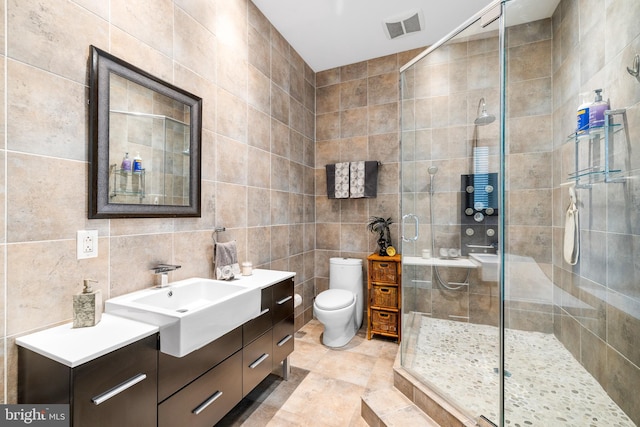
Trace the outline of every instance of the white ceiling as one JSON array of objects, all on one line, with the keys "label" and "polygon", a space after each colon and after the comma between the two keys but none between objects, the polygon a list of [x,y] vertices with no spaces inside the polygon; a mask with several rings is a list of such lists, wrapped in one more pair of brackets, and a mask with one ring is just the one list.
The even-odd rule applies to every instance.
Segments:
[{"label": "white ceiling", "polygon": [[[444,37],[489,4],[495,0],[251,0],[315,72],[321,71],[430,45]],[[424,30],[391,40],[386,35],[383,22],[395,19],[399,20],[420,9],[424,18]],[[526,21],[549,17],[560,0],[518,0],[507,4],[527,16]]]}]

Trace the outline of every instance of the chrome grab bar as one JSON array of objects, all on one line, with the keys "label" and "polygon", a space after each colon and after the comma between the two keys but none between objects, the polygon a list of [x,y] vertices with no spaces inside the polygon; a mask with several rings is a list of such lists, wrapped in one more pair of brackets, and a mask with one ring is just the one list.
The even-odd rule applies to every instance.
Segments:
[{"label": "chrome grab bar", "polygon": [[[414,214],[407,214],[402,217],[402,240],[406,242],[415,241],[417,241],[419,237],[419,222],[418,217]],[[405,237],[404,226],[405,228],[405,219],[407,219],[408,218],[413,218],[413,219],[415,223],[415,234],[413,237],[409,238]]]}]

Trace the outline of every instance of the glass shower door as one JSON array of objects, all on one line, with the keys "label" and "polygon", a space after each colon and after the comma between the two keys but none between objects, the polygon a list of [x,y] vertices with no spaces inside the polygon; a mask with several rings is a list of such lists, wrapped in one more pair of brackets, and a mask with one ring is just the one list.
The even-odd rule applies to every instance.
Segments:
[{"label": "glass shower door", "polygon": [[498,200],[500,74],[498,22],[487,25],[479,16],[443,43],[429,50],[422,58],[403,68],[401,75],[401,146],[402,166],[401,192],[403,276],[403,317],[402,366],[473,419],[483,416],[497,423],[499,418],[499,369],[500,365],[499,300],[496,253],[500,236]]}]

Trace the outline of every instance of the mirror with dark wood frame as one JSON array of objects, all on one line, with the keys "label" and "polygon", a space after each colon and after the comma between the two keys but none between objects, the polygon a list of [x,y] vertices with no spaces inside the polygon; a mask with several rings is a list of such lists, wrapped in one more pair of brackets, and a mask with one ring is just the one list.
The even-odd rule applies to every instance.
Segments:
[{"label": "mirror with dark wood frame", "polygon": [[199,217],[201,213],[200,200],[202,99],[188,92],[162,80],[98,48],[91,46],[89,85],[90,89],[90,124],[89,218],[166,217]]}]

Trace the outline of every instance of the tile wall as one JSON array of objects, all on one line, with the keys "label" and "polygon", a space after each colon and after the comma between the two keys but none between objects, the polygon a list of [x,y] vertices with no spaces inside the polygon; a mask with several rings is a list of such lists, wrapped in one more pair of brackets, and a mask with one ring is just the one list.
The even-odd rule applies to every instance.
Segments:
[{"label": "tile wall", "polygon": [[[640,83],[625,71],[640,51],[640,3],[634,0],[596,1],[562,0],[552,17],[553,31],[553,163],[553,281],[562,291],[555,294],[554,333],[635,423],[640,424],[640,409],[637,404],[637,385],[640,380],[640,352],[636,340],[640,333],[640,221],[640,187],[637,182],[640,171]],[[561,185],[575,168],[575,141],[567,136],[574,132],[576,108],[581,102],[580,93],[604,88],[604,98],[610,100],[611,109],[627,109],[628,132],[616,132],[613,141],[611,165],[613,169],[622,169],[629,179],[622,183],[602,183],[602,177],[594,177],[590,188],[577,190],[580,219],[581,254],[577,265],[571,266],[563,260],[563,246],[565,211],[569,201],[568,188]],[[604,146],[603,141],[579,142],[580,167],[604,164]]]},{"label": "tile wall", "polygon": [[[0,287],[0,311],[4,363],[0,367],[0,401],[10,403],[16,400],[17,351],[13,340],[20,335],[72,320],[72,295],[80,291],[83,278],[97,279],[105,298],[151,286],[156,280],[149,270],[156,263],[167,262],[183,266],[169,277],[171,281],[193,276],[212,277],[212,231],[216,225],[228,228],[218,239],[238,241],[240,261],[249,260],[256,266],[297,272],[296,291],[304,297],[303,305],[295,310],[297,328],[311,319],[315,270],[315,74],[249,0],[200,1],[170,0],[112,1],[92,0],[7,0],[2,8],[0,52],[3,61],[0,112],[0,201]],[[203,98],[202,218],[87,220],[88,130],[88,48],[92,44],[163,79]],[[99,257],[76,261],[76,230],[96,228],[99,232]]]},{"label": "tile wall", "polygon": [[[316,293],[328,288],[329,258],[337,256],[363,259],[366,271],[366,257],[377,250],[377,235],[367,231],[366,224],[371,216],[392,218],[391,235],[393,247],[400,248],[399,217],[399,68],[419,53],[419,49],[319,72],[317,76],[316,111],[317,115],[316,156]],[[378,193],[377,198],[365,199],[331,199],[327,198],[325,164],[360,160],[379,160]]]}]

